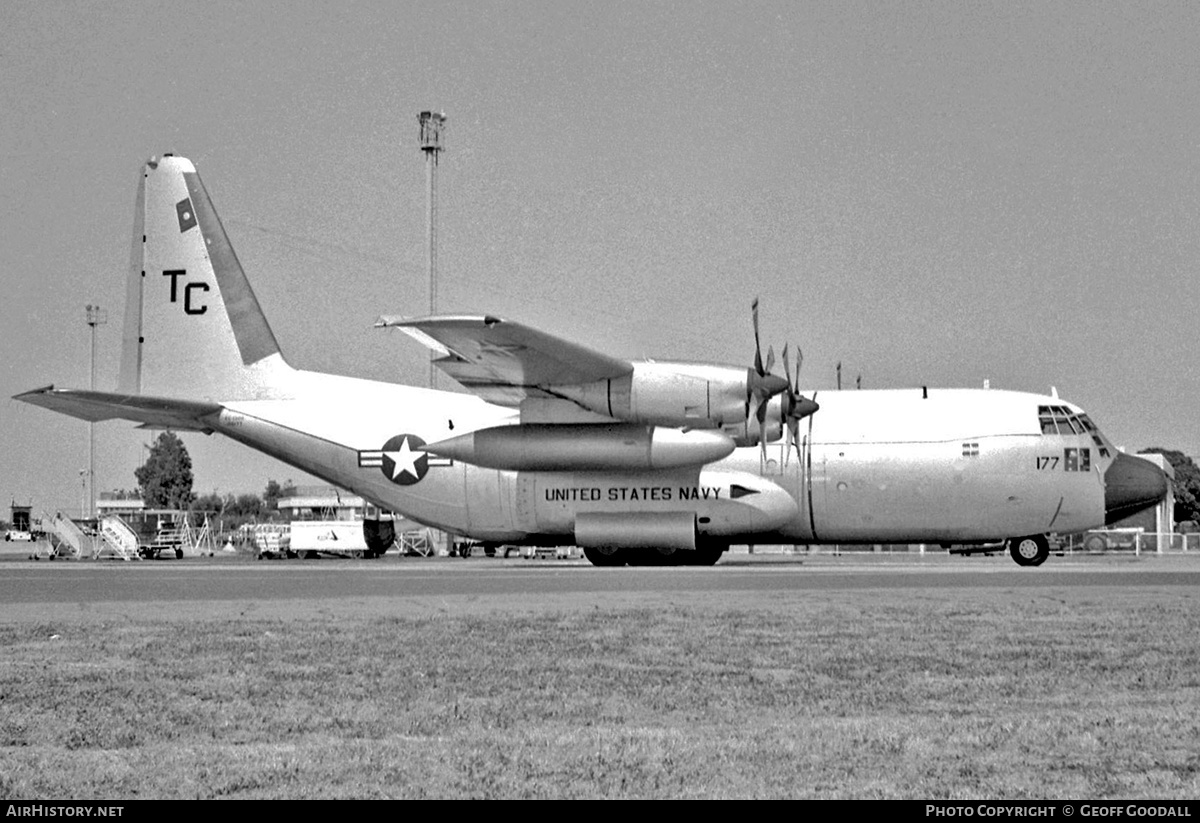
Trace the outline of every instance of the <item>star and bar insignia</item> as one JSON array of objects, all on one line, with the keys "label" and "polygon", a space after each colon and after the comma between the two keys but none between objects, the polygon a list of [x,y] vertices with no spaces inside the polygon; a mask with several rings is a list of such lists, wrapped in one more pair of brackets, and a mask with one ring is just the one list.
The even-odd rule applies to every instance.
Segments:
[{"label": "star and bar insignia", "polygon": [[398,485],[411,485],[420,481],[426,474],[430,466],[449,466],[453,464],[452,460],[429,455],[421,449],[426,445],[424,440],[412,434],[400,434],[390,438],[380,450],[366,450],[358,452],[358,466],[364,468],[378,467],[386,478]]}]

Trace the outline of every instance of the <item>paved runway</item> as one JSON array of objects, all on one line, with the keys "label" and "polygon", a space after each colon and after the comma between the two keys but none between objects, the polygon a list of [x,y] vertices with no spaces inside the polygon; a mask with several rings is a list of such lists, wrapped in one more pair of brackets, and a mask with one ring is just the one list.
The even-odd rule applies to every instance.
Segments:
[{"label": "paved runway", "polygon": [[873,592],[980,592],[1072,590],[1168,589],[1177,594],[1200,592],[1200,556],[1163,556],[1051,557],[1042,568],[1025,569],[1002,557],[892,556],[730,556],[714,568],[646,568],[596,569],[585,562],[487,558],[384,558],[380,560],[251,561],[218,557],[126,563],[113,561],[6,561],[0,565],[0,622],[111,615],[134,619],[219,619],[239,615],[330,618],[342,615],[407,615],[446,612],[461,613],[710,604],[739,608],[780,607],[793,598],[842,593],[855,596]]}]

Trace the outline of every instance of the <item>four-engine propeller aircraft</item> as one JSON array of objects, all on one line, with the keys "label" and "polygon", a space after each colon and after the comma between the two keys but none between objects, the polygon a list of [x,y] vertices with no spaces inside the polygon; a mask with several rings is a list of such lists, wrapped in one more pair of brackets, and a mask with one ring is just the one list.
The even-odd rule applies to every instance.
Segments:
[{"label": "four-engine propeller aircraft", "polygon": [[[592,564],[714,564],[731,543],[1007,543],[1021,565],[1039,565],[1048,554],[1047,532],[1076,533],[1152,505],[1165,494],[1165,476],[1149,462],[1116,451],[1081,409],[1055,397],[994,390],[929,389],[801,393],[784,349],[785,377],[771,374],[773,355],[762,361],[756,314],[754,368],[622,360],[496,317],[381,318],[378,325],[398,327],[443,354],[437,365],[476,396],[293,369],[285,360],[199,177],[189,160],[169,155],[145,164],[138,191],[118,391],[42,388],[16,398],[91,422],[121,418],[149,427],[222,434],[415,520],[487,544],[580,545]],[[374,550],[390,542],[387,523],[370,521],[364,526]]]}]

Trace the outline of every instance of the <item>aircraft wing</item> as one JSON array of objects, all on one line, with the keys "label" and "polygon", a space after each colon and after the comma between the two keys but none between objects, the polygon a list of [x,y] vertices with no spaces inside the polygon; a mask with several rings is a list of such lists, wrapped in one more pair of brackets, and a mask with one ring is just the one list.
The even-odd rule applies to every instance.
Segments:
[{"label": "aircraft wing", "polygon": [[123,419],[141,423],[144,427],[211,432],[211,428],[203,422],[203,418],[220,412],[222,408],[219,404],[201,401],[188,401],[150,396],[71,389],[55,389],[52,385],[13,396],[18,400],[91,422],[96,422],[113,419]]},{"label": "aircraft wing", "polygon": [[439,316],[413,319],[385,315],[375,325],[379,327],[396,327],[442,356],[434,363],[463,386],[490,402],[508,406],[518,405],[526,396],[549,396],[538,387],[585,384],[630,373],[634,369],[631,362],[603,354],[528,326],[491,316]]}]

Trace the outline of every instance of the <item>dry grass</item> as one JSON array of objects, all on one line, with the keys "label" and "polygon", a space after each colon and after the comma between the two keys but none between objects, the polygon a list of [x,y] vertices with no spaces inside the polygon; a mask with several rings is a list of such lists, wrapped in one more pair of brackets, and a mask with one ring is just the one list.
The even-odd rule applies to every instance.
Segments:
[{"label": "dry grass", "polygon": [[0,627],[0,796],[11,798],[578,797],[1193,798],[1200,794],[1200,661],[1196,641],[1200,616],[1193,594],[1178,588],[1059,597],[1060,592],[808,593],[752,608],[677,606],[433,618],[211,620],[191,623],[29,624]]}]

